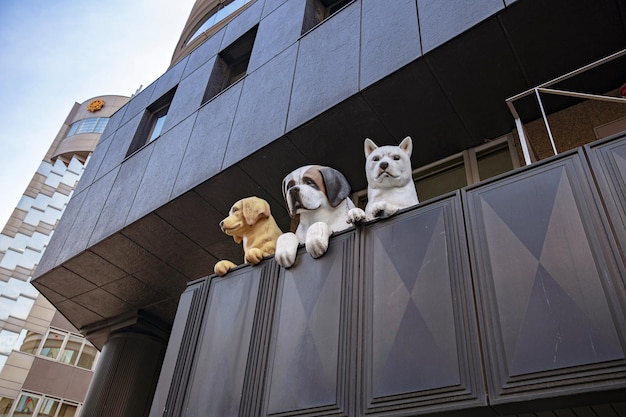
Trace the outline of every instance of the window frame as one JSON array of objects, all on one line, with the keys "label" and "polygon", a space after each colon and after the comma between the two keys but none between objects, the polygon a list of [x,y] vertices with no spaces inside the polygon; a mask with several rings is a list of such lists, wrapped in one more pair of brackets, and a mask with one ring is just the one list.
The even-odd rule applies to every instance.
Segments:
[{"label": "window frame", "polygon": [[[224,49],[217,55],[203,96],[202,105],[210,101],[221,93],[242,80],[248,75],[247,71],[252,54],[258,29],[258,25],[256,25]],[[233,69],[244,63],[245,69],[234,74]]]},{"label": "window frame", "polygon": [[[99,357],[100,353],[86,338],[79,334],[62,330],[51,326],[42,336],[34,353],[27,352],[20,350],[21,346],[16,349],[18,351],[25,354],[33,355],[40,358],[60,363],[66,365],[90,371],[94,371],[96,365]],[[43,354],[44,345],[49,336],[52,332],[63,335],[63,340],[59,348],[59,351],[56,358],[51,357]],[[72,337],[74,337],[81,340],[81,344],[75,359],[72,363],[63,362],[63,356],[67,349],[67,345]],[[78,365],[87,345],[94,348],[95,352],[90,368],[86,368]],[[26,329],[23,330],[36,334],[41,335],[40,333]]]},{"label": "window frame", "polygon": [[[139,126],[134,135],[126,155],[125,159],[130,157],[160,137],[169,130],[164,129],[167,125],[167,116],[177,88],[177,85],[167,92],[145,109],[141,120]],[[155,137],[154,133],[157,127],[159,128]]]}]

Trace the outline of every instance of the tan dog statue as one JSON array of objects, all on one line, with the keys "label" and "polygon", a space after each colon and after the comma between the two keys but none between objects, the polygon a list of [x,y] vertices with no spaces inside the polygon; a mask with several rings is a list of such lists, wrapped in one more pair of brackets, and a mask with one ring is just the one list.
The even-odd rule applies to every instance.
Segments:
[{"label": "tan dog statue", "polygon": [[[245,264],[256,265],[266,256],[273,255],[276,248],[276,241],[282,233],[271,214],[269,204],[263,199],[256,197],[249,197],[238,201],[232,206],[227,217],[220,222],[220,227],[224,233],[232,237],[236,243],[243,243]],[[222,276],[237,265],[228,260],[220,260],[214,267],[215,274]]]}]

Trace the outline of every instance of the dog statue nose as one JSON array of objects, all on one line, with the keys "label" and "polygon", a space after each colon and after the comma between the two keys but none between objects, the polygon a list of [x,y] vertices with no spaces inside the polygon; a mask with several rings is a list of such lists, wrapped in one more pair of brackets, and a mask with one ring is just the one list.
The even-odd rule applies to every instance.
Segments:
[{"label": "dog statue nose", "polygon": [[222,228],[223,230],[223,223],[225,222],[221,221],[220,221],[219,225],[221,229]]},{"label": "dog statue nose", "polygon": [[386,170],[388,168],[389,164],[388,162],[384,161],[380,163],[380,168],[384,170]]}]

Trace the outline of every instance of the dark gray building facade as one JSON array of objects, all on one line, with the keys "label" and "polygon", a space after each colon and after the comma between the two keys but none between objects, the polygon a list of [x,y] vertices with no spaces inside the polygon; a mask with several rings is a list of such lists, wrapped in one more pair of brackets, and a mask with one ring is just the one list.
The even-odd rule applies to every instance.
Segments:
[{"label": "dark gray building facade", "polygon": [[[626,209],[626,108],[619,90],[626,80],[626,4],[621,0],[486,0],[474,1],[408,0],[263,0],[224,2],[197,1],[168,71],[113,115],[37,269],[33,283],[102,353],[85,403],[82,416],[319,416],[506,415],[626,415]],[[332,238],[329,252],[316,261],[302,251],[292,269],[280,268],[271,257],[255,267],[242,266],[221,279],[210,274],[218,259],[242,260],[242,250],[217,226],[237,199],[255,195],[268,201],[283,232],[293,225],[284,207],[280,181],[295,168],[311,164],[330,165],[346,175],[357,201],[366,187],[362,141],[368,137],[380,144],[398,143],[408,135],[414,139],[413,166],[421,204],[392,218],[350,228]]]}]

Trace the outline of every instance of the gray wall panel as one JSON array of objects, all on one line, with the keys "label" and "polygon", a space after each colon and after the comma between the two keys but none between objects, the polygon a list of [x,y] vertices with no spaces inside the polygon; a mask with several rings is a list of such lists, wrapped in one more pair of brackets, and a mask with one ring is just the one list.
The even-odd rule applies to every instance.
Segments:
[{"label": "gray wall panel", "polygon": [[[218,53],[225,32],[225,28],[222,28],[194,50],[189,56],[187,65],[183,74],[183,79],[185,78],[202,66],[211,59]],[[212,67],[211,65],[209,72]]]},{"label": "gray wall panel", "polygon": [[76,216],[74,223],[68,233],[68,237],[59,256],[58,261],[67,260],[87,248],[89,240],[105,202],[110,192],[120,167],[118,167],[113,170],[96,181],[85,191],[87,194],[85,200]]},{"label": "gray wall panel", "polygon": [[263,8],[262,18],[264,18],[271,13],[278,7],[287,2],[287,0],[265,0],[264,9]]},{"label": "gray wall panel", "polygon": [[[187,56],[170,68],[154,82],[155,86],[150,99],[150,103],[154,102],[174,87],[177,86],[181,79],[188,60]],[[172,126],[168,117],[165,124],[164,130]]]},{"label": "gray wall panel", "polygon": [[257,0],[234,19],[228,23],[226,27],[220,50],[224,49],[247,32],[253,27],[259,23],[264,4],[264,0]]},{"label": "gray wall panel", "polygon": [[260,280],[258,276],[260,269],[249,269],[243,273],[232,273],[226,278],[213,278],[203,322],[204,327],[199,340],[199,351],[190,382],[185,411],[187,416],[209,416],[234,417],[238,415],[244,382],[246,365],[252,334],[252,325],[255,313]]},{"label": "gray wall panel", "polygon": [[250,73],[276,56],[298,40],[301,35],[303,17],[306,0],[293,0],[284,3],[261,21],[256,37],[254,46],[248,67],[248,73]]},{"label": "gray wall panel", "polygon": [[284,134],[297,51],[297,45],[294,45],[256,71],[248,75],[243,82],[243,88],[222,168],[228,167]]},{"label": "gray wall panel", "polygon": [[180,82],[168,110],[166,122],[164,127],[164,131],[169,128],[176,125],[200,108],[202,103],[203,97],[209,78],[212,66],[211,64],[206,63]]},{"label": "gray wall panel", "polygon": [[[173,195],[177,196],[220,172],[223,160],[240,96],[243,83],[240,82],[218,95],[200,109],[197,114],[196,121],[193,128],[173,190]],[[212,66],[213,60],[205,65]]]},{"label": "gray wall panel", "polygon": [[120,123],[120,127],[121,126],[127,123],[135,117],[138,113],[142,113],[152,102],[152,94],[156,86],[156,81],[145,88],[138,94],[136,95],[128,102],[126,111]]},{"label": "gray wall panel", "polygon": [[550,163],[545,163],[526,173],[506,177],[467,191],[467,215],[471,239],[470,244],[480,322],[484,337],[491,404],[498,404],[535,398],[539,389],[543,396],[559,391],[559,386],[577,384],[579,389],[585,386],[584,374],[594,373],[600,379],[610,363],[616,366],[626,366],[626,350],[623,345],[626,329],[623,292],[617,289],[621,265],[613,251],[606,228],[602,224],[596,201],[592,196],[590,180],[586,177],[582,152],[568,152]]},{"label": "gray wall panel", "polygon": [[422,46],[424,53],[428,52],[460,34],[471,27],[504,8],[503,0],[476,0],[471,3],[471,7],[464,7],[457,2],[434,0],[417,0]]},{"label": "gray wall panel", "polygon": [[421,56],[421,51],[416,3],[414,0],[394,0],[394,7],[389,7],[388,3],[375,0],[362,0],[361,62],[360,77],[360,88],[364,88]]},{"label": "gray wall panel", "polygon": [[301,38],[287,126],[288,131],[293,129],[340,102],[358,91],[360,28],[360,12],[361,6],[360,2],[355,2],[332,16]]},{"label": "gray wall panel", "polygon": [[94,150],[87,163],[75,190],[74,193],[79,193],[92,184],[107,153],[110,145],[113,141],[112,137],[105,141],[99,141]]},{"label": "gray wall panel", "polygon": [[47,247],[42,256],[35,271],[34,277],[38,276],[37,271],[49,271],[59,264],[58,260],[66,241],[70,236],[70,231],[86,197],[87,197],[88,189],[82,192],[73,194],[66,207],[64,212],[57,225],[54,232],[51,237]]},{"label": "gray wall panel", "polygon": [[184,152],[190,136],[196,116],[195,114],[185,120],[163,135],[145,147],[155,147],[145,171],[134,201],[126,221],[127,225],[146,215],[169,201],[176,177],[182,161]]},{"label": "gray wall panel", "polygon": [[125,159],[134,136],[138,128],[143,116],[143,111],[135,116],[132,120],[125,124],[117,131],[112,139],[100,166],[95,176],[95,179],[99,179],[113,169],[121,164]]},{"label": "gray wall panel", "polygon": [[149,160],[152,154],[153,146],[144,152],[141,152],[125,161],[121,166],[110,193],[104,205],[89,242],[90,246],[123,228],[127,217],[142,179]]}]

